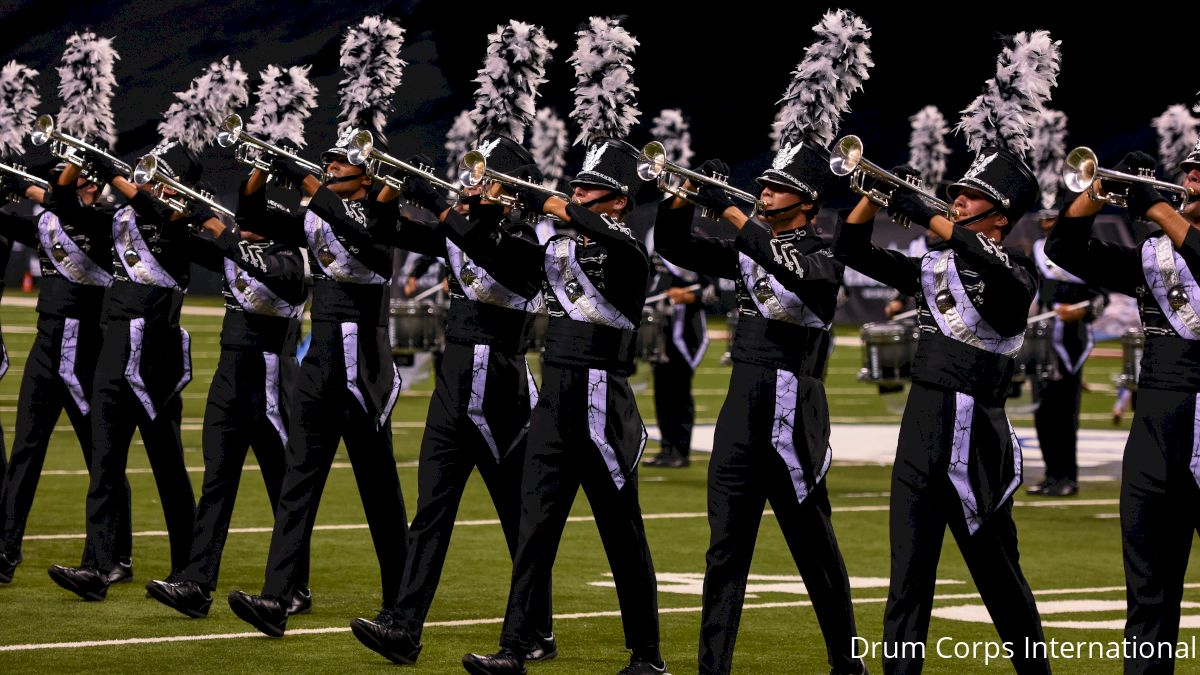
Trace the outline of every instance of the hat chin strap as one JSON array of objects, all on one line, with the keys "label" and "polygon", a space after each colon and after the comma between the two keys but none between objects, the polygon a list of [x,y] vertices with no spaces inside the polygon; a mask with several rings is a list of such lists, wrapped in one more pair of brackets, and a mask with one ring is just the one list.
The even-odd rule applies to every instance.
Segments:
[{"label": "hat chin strap", "polygon": [[955,222],[954,225],[957,226],[967,227],[976,223],[992,215],[1000,212],[999,206],[993,206],[993,207],[981,213],[967,219]]},{"label": "hat chin strap", "polygon": [[594,206],[610,202],[622,197],[626,196],[617,191],[610,191],[610,192],[587,202],[584,202],[579,204],[582,208],[589,209]]},{"label": "hat chin strap", "polygon": [[321,183],[327,187],[334,184],[345,183],[367,176],[365,172],[361,172],[353,175],[339,177],[329,176]]},{"label": "hat chin strap", "polygon": [[785,214],[802,206],[805,202],[801,200],[789,206],[776,209],[770,209],[760,212],[763,217],[772,218]]}]

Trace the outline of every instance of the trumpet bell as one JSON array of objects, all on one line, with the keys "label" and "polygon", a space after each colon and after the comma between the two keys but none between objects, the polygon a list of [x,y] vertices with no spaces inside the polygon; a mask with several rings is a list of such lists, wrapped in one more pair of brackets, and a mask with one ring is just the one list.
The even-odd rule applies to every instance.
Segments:
[{"label": "trumpet bell", "polygon": [[665,170],[667,161],[665,147],[659,141],[652,141],[642,148],[637,166],[637,173],[642,180],[653,181]]},{"label": "trumpet bell", "polygon": [[481,183],[486,175],[487,166],[486,163],[486,156],[477,151],[473,150],[466,153],[462,161],[463,168],[459,175],[459,180],[464,186],[473,188]]},{"label": "trumpet bell", "polygon": [[30,134],[30,139],[34,146],[40,146],[45,144],[51,139],[55,126],[53,117],[48,114],[43,114],[37,118],[34,129]]},{"label": "trumpet bell", "polygon": [[363,129],[357,132],[353,135],[350,141],[350,146],[347,152],[347,158],[350,163],[356,165],[363,165],[368,161],[374,148],[373,134],[368,130]]},{"label": "trumpet bell", "polygon": [[837,142],[831,151],[829,163],[831,172],[835,175],[844,176],[848,175],[857,169],[863,157],[863,143],[857,135],[847,135]]},{"label": "trumpet bell", "polygon": [[216,138],[218,144],[222,147],[230,147],[238,143],[243,129],[243,121],[239,114],[234,113],[225,119],[221,126]]},{"label": "trumpet bell", "polygon": [[1099,164],[1096,154],[1089,148],[1085,146],[1080,146],[1069,153],[1064,163],[1063,176],[1065,184],[1073,192],[1083,192],[1092,184],[1096,177]]},{"label": "trumpet bell", "polygon": [[140,186],[153,181],[158,172],[157,165],[158,161],[156,156],[152,154],[147,154],[139,161],[134,170],[132,175],[133,181],[136,185]]}]

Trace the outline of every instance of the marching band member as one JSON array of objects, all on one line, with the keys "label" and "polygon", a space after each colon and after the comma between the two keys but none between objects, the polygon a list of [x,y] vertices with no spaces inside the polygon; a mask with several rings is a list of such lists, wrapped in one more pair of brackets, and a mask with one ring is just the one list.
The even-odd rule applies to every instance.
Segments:
[{"label": "marching band member", "polygon": [[[870,239],[876,204],[865,197],[838,225],[834,251],[840,261],[917,299],[920,333],[909,395],[901,425],[891,491],[891,584],[884,619],[884,666],[887,673],[920,672],[924,653],[904,646],[926,642],[942,539],[949,525],[1002,640],[1019,645],[1044,639],[1032,593],[1019,565],[1016,530],[1011,514],[1012,496],[1021,481],[1021,450],[1003,409],[1038,279],[1032,261],[999,243],[1037,199],[1037,181],[1022,157],[1033,121],[1026,116],[1041,112],[1060,67],[1058,48],[1045,31],[1017,34],[999,56],[997,76],[965,112],[960,126],[977,157],[962,179],[951,185],[953,219],[913,191],[897,187],[890,196],[889,215],[932,230],[946,241],[946,248],[929,252],[919,260],[874,246]],[[1016,649],[1010,659],[1018,673],[1049,673],[1045,654]],[[898,166],[896,173],[909,174],[912,169]]]},{"label": "marching band member", "polygon": [[542,591],[549,578],[570,508],[581,485],[588,498],[614,576],[630,663],[620,672],[626,675],[665,673],[666,667],[660,653],[656,579],[639,506],[637,465],[647,436],[627,376],[632,373],[636,330],[646,293],[650,264],[643,244],[622,222],[640,183],[636,169],[637,151],[620,139],[637,120],[630,57],[638,42],[613,19],[594,17],[578,33],[578,45],[570,60],[579,76],[574,117],[580,121],[588,155],[571,185],[575,189],[569,202],[540,190],[525,190],[521,197],[524,212],[554,215],[580,234],[580,239],[558,233],[543,247],[498,230],[494,255],[510,256],[524,270],[540,270],[550,315],[538,402],[531,416],[522,486],[522,514],[507,611],[497,654],[465,654],[463,666],[473,674],[525,673],[524,659],[535,640]]},{"label": "marching band member", "polygon": [[[75,169],[67,173],[65,164],[55,168],[48,192],[13,178],[9,184],[24,197],[42,205],[34,223],[13,215],[5,215],[4,263],[13,237],[38,251],[43,280],[39,291],[37,332],[22,374],[16,429],[11,459],[0,488],[0,582],[9,583],[22,557],[22,539],[54,426],[65,409],[89,466],[93,453],[91,409],[89,403],[101,340],[100,315],[106,288],[112,284],[112,208],[101,202],[101,187],[92,176],[79,176]],[[112,127],[111,98],[116,84],[110,69],[117,56],[109,41],[86,32],[69,37],[62,61],[63,106],[56,122],[64,132],[109,146],[116,137]],[[126,492],[119,505],[115,564],[103,571],[110,584],[128,580],[132,575],[128,482],[123,481],[115,488]],[[1,369],[7,370],[8,358],[5,350]]]},{"label": "marching band member", "polygon": [[[113,280],[102,321],[106,325],[90,406],[93,412],[93,449],[87,505],[87,539],[81,567],[52,566],[48,572],[55,583],[89,601],[103,600],[110,585],[104,573],[117,563],[121,524],[129,504],[128,491],[122,488],[133,431],[139,429],[155,476],[170,541],[171,572],[181,569],[188,559],[195,501],[184,463],[181,437],[182,391],[191,379],[190,336],[178,323],[184,295],[190,279],[191,254],[187,219],[152,196],[150,181],[141,188],[123,176],[124,170],[108,156],[88,152],[93,171],[129,201],[112,219],[114,247]],[[215,135],[214,114],[246,102],[245,73],[227,58],[209,66],[165,113],[159,127],[164,142],[150,153],[160,158],[160,169],[185,183],[196,184],[202,170],[195,153]],[[207,97],[204,107],[196,104],[199,96]],[[63,176],[74,171],[69,165]]]},{"label": "marching band member", "polygon": [[[848,576],[833,528],[825,477],[831,462],[828,409],[820,376],[831,345],[830,329],[845,268],[811,226],[830,176],[827,147],[852,94],[861,87],[870,66],[869,29],[864,21],[846,10],[826,13],[814,28],[818,38],[797,68],[780,110],[779,149],[771,166],[757,180],[761,187],[762,217],[747,217],[719,187],[701,186],[696,201],[735,225],[739,232],[735,241],[701,238],[691,232],[692,207],[677,198],[660,206],[656,229],[659,252],[669,261],[698,272],[735,280],[739,313],[729,392],[718,419],[709,473],[708,510],[711,535],[707,553],[699,654],[700,673],[730,673],[750,563],[765,503],[769,500],[812,602],[825,638],[827,655],[833,673],[859,674],[866,668],[851,652],[856,630]],[[846,54],[837,72],[818,67],[819,60],[827,53]],[[801,101],[814,99],[843,101],[815,111]],[[726,176],[730,171],[720,161],[709,161],[702,167]]]},{"label": "marching band member", "polygon": [[[1184,578],[1194,533],[1200,470],[1197,395],[1200,390],[1200,327],[1196,303],[1200,295],[1192,270],[1200,270],[1200,202],[1191,199],[1200,189],[1200,147],[1199,143],[1179,166],[1184,174],[1181,185],[1190,195],[1184,211],[1178,213],[1153,186],[1141,181],[1128,183],[1099,181],[1075,198],[1060,215],[1046,242],[1047,256],[1067,271],[1106,290],[1136,297],[1146,336],[1138,387],[1138,403],[1124,455],[1121,484],[1121,525],[1128,608],[1124,637],[1142,643],[1175,643],[1178,638]],[[1132,248],[1091,236],[1091,225],[1109,193],[1123,193],[1131,217],[1146,217],[1163,229]],[[1173,673],[1175,650],[1155,651],[1152,657],[1136,654],[1125,661],[1125,673]],[[1127,154],[1114,170],[1131,175],[1154,170],[1154,159],[1142,152]]]},{"label": "marching band member", "polygon": [[[392,447],[390,415],[401,387],[387,338],[388,294],[392,263],[391,247],[371,239],[369,221],[376,217],[368,193],[373,182],[361,167],[349,163],[347,142],[354,128],[372,128],[379,134],[403,66],[399,56],[404,31],[390,20],[371,15],[349,30],[342,44],[342,62],[345,68],[338,144],[321,154],[327,178],[320,180],[290,157],[277,157],[271,170],[310,199],[302,225],[294,220],[289,226],[306,237],[312,274],[312,340],[301,366],[293,399],[285,468],[261,595],[233,591],[227,600],[237,616],[270,637],[281,637],[286,629],[291,595],[308,579],[309,543],[321,496],[340,441],[345,441],[380,567],[384,607],[397,597],[406,549],[407,520]],[[353,92],[365,82],[373,95],[364,99]]]},{"label": "marching band member", "polygon": [[[511,557],[516,551],[521,513],[521,490],[531,409],[539,398],[525,355],[533,317],[543,304],[540,280],[476,241],[498,231],[536,243],[531,227],[508,217],[509,208],[482,201],[476,190],[451,210],[443,192],[421,177],[407,177],[407,198],[440,216],[440,223],[421,223],[399,212],[390,221],[381,218],[372,233],[389,244],[447,261],[450,304],[447,314],[446,344],[426,420],[419,461],[417,509],[409,530],[409,547],[398,600],[372,620],[356,619],[350,627],[364,645],[396,663],[414,663],[422,648],[421,633],[439,582],[460,501],[473,468],[477,467],[495,506]],[[538,26],[510,20],[491,35],[472,118],[484,137],[478,146],[490,170],[527,179],[535,171],[532,156],[520,144],[533,113],[533,105],[553,44]],[[558,651],[551,624],[550,575],[546,575],[531,607],[532,643],[524,655],[526,662],[554,658]],[[386,187],[379,200],[393,200],[398,194]]]},{"label": "marching band member", "polygon": [[[237,226],[227,226],[218,218],[199,216],[199,225],[208,236],[193,236],[194,261],[220,275],[225,303],[220,356],[207,397],[203,430],[205,474],[195,520],[189,561],[168,580],[153,580],[146,585],[151,597],[194,619],[208,614],[247,451],[254,448],[273,514],[278,504],[289,425],[289,398],[299,366],[296,357],[300,318],[308,295],[298,233],[286,208],[267,201],[263,185],[269,177],[257,168],[242,185]],[[276,144],[284,140],[298,147],[303,145],[303,125],[318,92],[307,80],[307,67],[297,66],[284,70],[272,65],[263,71],[258,105],[249,130]],[[311,596],[302,577],[291,595],[288,615],[306,612],[311,608]]]}]

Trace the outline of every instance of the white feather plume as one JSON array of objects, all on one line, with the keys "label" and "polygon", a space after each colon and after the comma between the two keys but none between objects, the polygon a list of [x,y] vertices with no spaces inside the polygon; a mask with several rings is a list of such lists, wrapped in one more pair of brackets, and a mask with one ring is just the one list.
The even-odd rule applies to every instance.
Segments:
[{"label": "white feather plume", "polygon": [[256,91],[258,103],[247,124],[247,131],[273,143],[286,140],[300,147],[305,147],[304,132],[305,122],[311,115],[316,105],[318,90],[308,79],[309,65],[281,68],[272,64],[259,73],[262,81]]},{"label": "white feather plume", "polygon": [[983,92],[964,110],[956,130],[966,135],[968,148],[976,154],[985,147],[1003,147],[1024,158],[1031,146],[1030,134],[1037,117],[1049,100],[1061,66],[1060,42],[1052,40],[1048,31],[1019,32],[1003,48],[997,59],[997,71],[995,77],[988,79]]},{"label": "white feather plume", "polygon": [[690,147],[691,139],[688,122],[680,109],[664,109],[654,118],[651,133],[653,138],[663,144],[668,160],[688,169],[691,165],[690,161],[694,154]]},{"label": "white feather plume", "polygon": [[63,105],[56,119],[56,125],[61,131],[78,138],[99,140],[110,147],[116,143],[116,129],[111,103],[116,85],[114,65],[119,55],[112,46],[110,38],[100,38],[91,32],[75,33],[67,40],[58,71],[60,78],[58,92]]},{"label": "white feather plume", "polygon": [[404,40],[404,30],[394,21],[378,16],[368,16],[358,25],[348,29],[341,46],[340,63],[345,75],[339,84],[340,106],[338,134],[342,134],[347,128],[366,128],[378,135],[382,133],[386,120],[384,115],[392,110],[392,98],[401,81],[405,62],[399,56]]},{"label": "white feather plume", "polygon": [[1158,135],[1158,158],[1160,167],[1166,176],[1177,178],[1181,173],[1179,165],[1190,153],[1198,142],[1198,127],[1200,120],[1193,116],[1185,105],[1177,104],[1171,106],[1161,115],[1153,119],[1152,123]]},{"label": "white feather plume", "polygon": [[34,123],[36,107],[41,103],[35,80],[39,72],[15,61],[10,61],[0,69],[0,157],[24,154],[22,141]]},{"label": "white feather plume", "polygon": [[849,110],[849,99],[854,92],[861,89],[873,64],[869,44],[871,30],[863,19],[845,9],[827,12],[813,28],[817,38],[805,51],[805,55],[794,71],[792,80],[779,103],[781,107],[773,124],[771,137],[777,150],[781,145],[807,141],[825,148],[834,140],[843,114]]},{"label": "white feather plume", "polygon": [[911,125],[911,131],[909,145],[909,165],[913,167],[926,185],[935,187],[943,180],[946,170],[946,163],[950,150],[944,141],[949,129],[944,116],[936,106],[928,105],[909,118]]},{"label": "white feather plume", "polygon": [[532,125],[530,149],[536,165],[542,172],[548,185],[554,185],[564,176],[566,165],[566,153],[569,145],[566,124],[551,108],[541,108],[537,112]]},{"label": "white feather plume", "polygon": [[163,142],[153,152],[157,154],[170,145],[177,143],[197,154],[215,138],[221,124],[230,114],[248,103],[247,76],[238,61],[232,61],[228,55],[220,61],[211,63],[200,76],[193,79],[187,91],[174,93],[176,100],[169,106],[157,128]]},{"label": "white feather plume", "polygon": [[1067,118],[1061,111],[1045,109],[1036,121],[1033,129],[1032,142],[1033,155],[1031,163],[1040,187],[1042,206],[1045,210],[1053,208],[1059,192],[1066,155]]},{"label": "white feather plume", "polygon": [[594,139],[605,137],[623,139],[641,115],[636,102],[637,87],[633,83],[632,56],[639,42],[623,28],[617,18],[591,17],[585,27],[576,32],[578,46],[568,61],[573,65],[577,80],[575,91],[575,107],[569,116],[581,127],[574,143],[587,145]]},{"label": "white feather plume", "polygon": [[548,39],[540,26],[512,20],[498,27],[496,32],[489,35],[489,42],[483,66],[475,80],[479,85],[475,95],[475,108],[470,115],[481,137],[502,133],[518,143],[523,143],[526,129],[533,120],[538,89],[545,81],[545,67],[556,44]]},{"label": "white feather plume", "polygon": [[448,133],[444,147],[447,153],[447,177],[452,180],[457,180],[462,159],[474,146],[478,138],[474,124],[471,118],[471,110],[463,110],[455,119]]}]

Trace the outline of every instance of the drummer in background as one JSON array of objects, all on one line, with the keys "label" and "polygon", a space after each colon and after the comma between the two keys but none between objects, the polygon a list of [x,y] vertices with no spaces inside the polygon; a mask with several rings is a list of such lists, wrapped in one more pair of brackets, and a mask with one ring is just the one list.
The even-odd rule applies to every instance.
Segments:
[{"label": "drummer in background", "polygon": [[[1045,474],[1041,482],[1028,488],[1028,494],[1052,497],[1068,497],[1078,494],[1077,440],[1083,379],[1082,368],[1094,345],[1091,324],[1100,314],[1107,301],[1104,293],[1056,264],[1045,254],[1046,238],[1041,238],[1033,243],[1033,257],[1041,277],[1038,298],[1039,312],[1057,312],[1051,339],[1057,367],[1048,378],[1037,378],[1035,386],[1039,387],[1038,406],[1035,413],[1035,426],[1045,465]],[[1049,233],[1065,203],[1047,189],[1042,194],[1042,210],[1038,214],[1043,232]],[[1084,308],[1069,307],[1085,301],[1092,303]]]},{"label": "drummer in background", "polygon": [[704,305],[716,303],[716,287],[712,279],[675,265],[664,259],[654,249],[654,234],[652,228],[646,240],[653,266],[650,295],[666,294],[665,361],[652,364],[656,415],[660,434],[660,453],[642,463],[646,466],[665,468],[680,468],[689,466],[692,435],[695,417],[695,407],[692,392],[693,376],[707,349],[709,343]]},{"label": "drummer in background", "polygon": [[[1136,297],[1146,337],[1137,390],[1137,409],[1125,450],[1122,469],[1121,522],[1128,605],[1125,638],[1145,643],[1176,643],[1179,636],[1181,603],[1188,560],[1200,510],[1200,458],[1195,447],[1200,435],[1197,399],[1200,388],[1200,288],[1194,278],[1200,271],[1200,201],[1191,200],[1181,214],[1159,192],[1145,183],[1111,184],[1106,181],[1094,183],[1064,210],[1046,240],[1045,251],[1053,261],[1077,276],[1109,291]],[[1101,240],[1092,234],[1092,226],[1106,192],[1124,193],[1131,218],[1146,217],[1162,229],[1134,247]],[[1154,650],[1151,656],[1125,661],[1125,673],[1173,673],[1175,650]],[[1181,185],[1193,194],[1200,188],[1200,147],[1198,143],[1181,164],[1184,175]],[[1155,160],[1143,152],[1128,153],[1114,170],[1133,175],[1155,168]]]},{"label": "drummer in background", "polygon": [[[932,249],[944,247],[944,241],[930,230],[925,230],[922,234],[911,240],[907,248],[907,257],[919,259],[927,252]],[[913,302],[913,297],[898,291],[884,307],[884,313],[887,319],[892,320],[897,315],[905,312]]]}]

